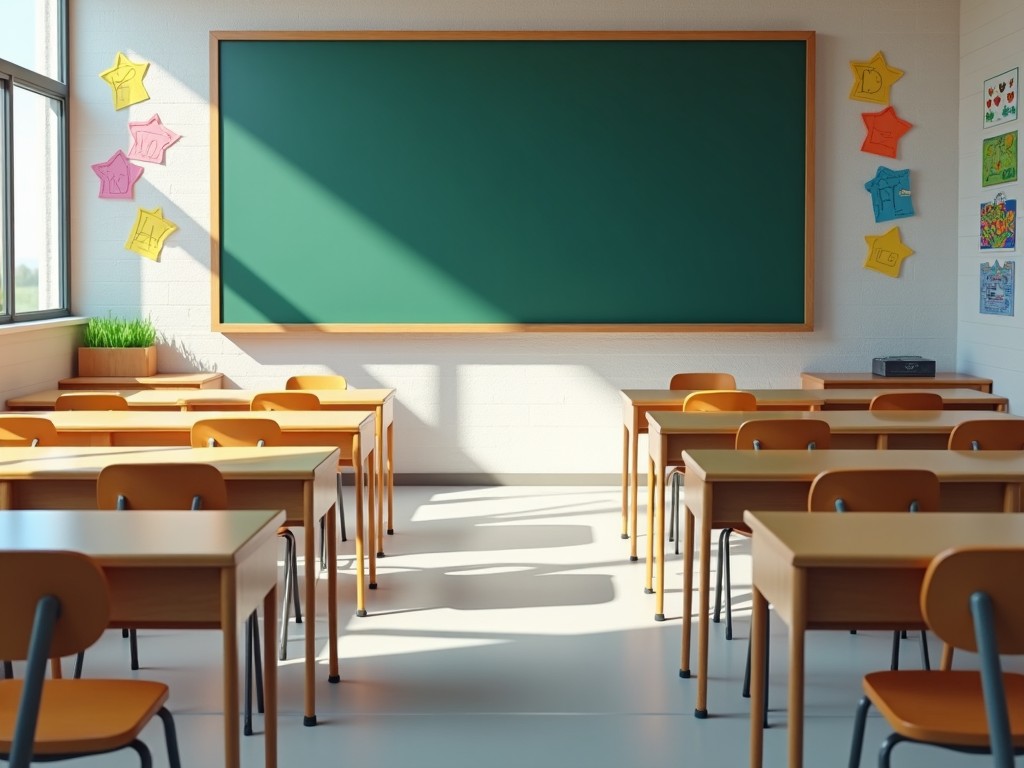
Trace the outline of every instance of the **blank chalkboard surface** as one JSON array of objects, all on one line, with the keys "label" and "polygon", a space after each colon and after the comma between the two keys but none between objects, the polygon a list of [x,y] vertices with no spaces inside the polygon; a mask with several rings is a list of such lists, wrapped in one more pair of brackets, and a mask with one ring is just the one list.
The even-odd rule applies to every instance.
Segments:
[{"label": "blank chalkboard surface", "polygon": [[369,331],[650,330],[809,330],[812,326],[814,33],[299,33],[213,32],[211,38],[214,329],[224,331],[309,330]]}]

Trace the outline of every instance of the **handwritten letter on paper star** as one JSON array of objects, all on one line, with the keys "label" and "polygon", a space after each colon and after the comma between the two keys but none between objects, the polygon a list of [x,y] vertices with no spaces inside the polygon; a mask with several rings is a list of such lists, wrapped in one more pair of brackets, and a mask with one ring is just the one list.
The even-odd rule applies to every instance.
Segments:
[{"label": "handwritten letter on paper star", "polygon": [[166,238],[177,229],[176,225],[163,217],[162,209],[158,207],[150,211],[140,208],[131,234],[124,247],[154,261],[158,259]]},{"label": "handwritten letter on paper star", "polygon": [[110,199],[133,199],[134,185],[143,173],[143,168],[130,162],[122,151],[118,150],[107,162],[90,165],[92,169],[100,179],[101,183],[99,197]]},{"label": "handwritten letter on paper star", "polygon": [[179,140],[180,136],[164,126],[158,114],[154,114],[148,121],[129,122],[128,126],[132,137],[132,145],[128,154],[129,158],[152,163],[164,163],[166,149]]},{"label": "handwritten letter on paper star", "polygon": [[850,65],[854,76],[854,82],[848,98],[880,104],[889,104],[891,85],[903,76],[904,71],[888,66],[883,54],[879,51],[869,61],[851,61]]},{"label": "handwritten letter on paper star", "polygon": [[149,95],[143,83],[143,79],[149,67],[149,63],[143,62],[132,62],[123,53],[119,52],[116,57],[115,63],[113,67],[100,73],[100,77],[110,85],[113,91],[114,107],[118,110],[136,103],[149,99]]},{"label": "handwritten letter on paper star", "polygon": [[865,188],[871,195],[874,214],[876,223],[913,216],[914,212],[911,196],[909,169],[895,170],[879,166],[873,179],[864,184]]},{"label": "handwritten letter on paper star", "polygon": [[914,251],[902,243],[898,227],[894,227],[883,235],[879,236],[866,236],[865,240],[868,246],[868,252],[864,267],[894,278],[899,277],[902,261],[914,253]]},{"label": "handwritten letter on paper star", "polygon": [[861,148],[862,151],[894,158],[897,156],[898,142],[901,137],[912,128],[912,124],[898,117],[891,106],[880,112],[874,113],[863,113],[862,117],[867,129],[867,134]]}]

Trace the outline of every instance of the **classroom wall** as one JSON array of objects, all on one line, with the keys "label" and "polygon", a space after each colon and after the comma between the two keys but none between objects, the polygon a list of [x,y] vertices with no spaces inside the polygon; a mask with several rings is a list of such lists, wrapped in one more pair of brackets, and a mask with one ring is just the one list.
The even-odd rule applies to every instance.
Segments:
[{"label": "classroom wall", "polygon": [[[958,0],[777,0],[763,4],[742,0],[590,0],[481,3],[464,0],[356,0],[342,4],[324,0],[136,3],[125,0],[91,0],[72,4],[72,238],[74,311],[83,315],[117,312],[149,314],[167,337],[158,354],[162,370],[219,370],[236,387],[279,387],[292,372],[343,372],[355,386],[397,388],[396,463],[399,473],[519,480],[616,479],[621,465],[621,388],[664,387],[672,373],[683,370],[730,370],[744,387],[798,387],[800,371],[866,371],[876,355],[919,354],[935,358],[941,370],[956,365],[956,166],[956,88],[960,15]],[[725,334],[363,335],[220,335],[209,332],[209,29],[811,29],[817,31],[816,329],[813,333]],[[905,240],[915,251],[897,280],[864,270],[865,235],[882,234],[890,225],[875,225],[865,184],[880,165],[911,169],[917,216],[899,224]],[[862,114],[877,106],[850,100],[850,59],[868,59],[879,49],[906,74],[893,90],[897,112],[916,126],[903,140],[898,161],[862,153]],[[128,145],[127,120],[146,120],[155,113],[183,138],[169,150],[165,166],[147,164],[133,202],[99,200],[97,179],[88,168]],[[141,258],[123,248],[137,207],[158,207],[181,228],[170,237],[159,264]],[[152,99],[115,113],[109,87],[96,75],[113,64],[117,51],[151,64],[145,81]],[[676,276],[654,275],[648,279],[677,279],[680,299],[701,286],[688,285],[683,267]],[[757,243],[724,243],[718,257],[726,270],[732,249],[757,248]],[[623,275],[623,290],[642,290],[644,276]],[[742,215],[743,179],[736,180],[734,201]],[[750,72],[771,88],[771,72]],[[0,372],[0,393],[16,387]],[[771,115],[753,115],[751,131]],[[757,157],[751,157],[750,173],[758,173]]]},{"label": "classroom wall", "polygon": [[[1017,0],[964,0],[961,4],[960,44],[959,112],[960,152],[958,226],[958,368],[994,379],[994,391],[1010,398],[1011,410],[1019,413],[1024,407],[1024,301],[1019,285],[1021,262],[1018,255],[1024,245],[1018,244],[1016,253],[984,253],[980,250],[979,207],[983,202],[992,201],[996,193],[1005,192],[1008,199],[1021,201],[1021,181],[982,188],[981,181],[982,138],[1016,130],[1024,138],[1024,121],[1019,119],[988,128],[982,127],[982,90],[985,81],[1015,67],[1024,72],[1024,5]],[[1002,264],[1008,259],[1015,262],[1018,285],[1013,316],[981,314],[979,293],[980,265],[996,259]],[[1018,202],[1018,214],[1024,209],[1024,202]],[[1018,230],[1018,242],[1024,231]]]}]

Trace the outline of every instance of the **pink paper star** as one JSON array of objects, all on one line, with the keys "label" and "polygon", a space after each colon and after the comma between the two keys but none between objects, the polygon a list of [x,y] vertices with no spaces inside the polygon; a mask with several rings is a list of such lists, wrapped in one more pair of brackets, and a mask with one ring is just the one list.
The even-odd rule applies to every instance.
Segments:
[{"label": "pink paper star", "polygon": [[861,147],[862,151],[890,157],[896,159],[898,141],[904,134],[912,128],[912,124],[897,117],[894,109],[890,106],[880,112],[874,113],[863,113],[862,117],[867,128],[867,135]]},{"label": "pink paper star", "polygon": [[93,164],[91,167],[101,181],[99,198],[118,199],[132,199],[133,195],[134,185],[143,173],[143,168],[130,162],[122,150],[118,150],[106,163]]},{"label": "pink paper star", "polygon": [[165,150],[181,137],[167,128],[162,123],[158,114],[154,114],[150,120],[143,122],[128,122],[129,130],[132,136],[133,142],[128,154],[129,158],[147,162],[163,164]]}]

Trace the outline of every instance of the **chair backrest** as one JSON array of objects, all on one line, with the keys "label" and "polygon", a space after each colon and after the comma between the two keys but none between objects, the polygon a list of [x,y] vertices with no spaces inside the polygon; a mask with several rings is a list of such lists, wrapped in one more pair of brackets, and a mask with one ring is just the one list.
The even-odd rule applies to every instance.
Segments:
[{"label": "chair backrest", "polygon": [[944,406],[942,396],[936,393],[930,392],[906,391],[908,392],[891,392],[879,394],[872,398],[869,404],[869,410],[942,410]]},{"label": "chair backrest", "polygon": [[219,470],[211,464],[115,464],[102,468],[97,479],[97,506],[101,509],[224,509],[228,508],[226,484]]},{"label": "chair backrest", "polygon": [[10,447],[41,446],[54,446],[59,444],[58,433],[55,426],[49,419],[30,416],[0,416],[0,446]]},{"label": "chair backrest", "polygon": [[948,450],[1024,450],[1024,419],[1016,420],[979,419],[962,422],[953,429],[949,437]]},{"label": "chair backrest", "polygon": [[111,393],[61,393],[55,400],[55,410],[82,410],[113,411],[128,410],[127,400],[122,395]]},{"label": "chair backrest", "polygon": [[311,392],[297,391],[284,391],[280,392],[264,392],[256,394],[252,399],[250,405],[250,411],[297,410],[320,410],[320,402],[318,396]]},{"label": "chair backrest", "polygon": [[742,423],[737,431],[735,447],[740,450],[783,449],[828,449],[831,444],[831,431],[828,423],[819,419],[754,419]]},{"label": "chair backrest", "polygon": [[822,471],[813,481],[808,496],[808,511],[813,512],[842,512],[909,511],[931,512],[939,509],[940,484],[937,475],[929,470],[903,469],[838,469]]},{"label": "chair backrest", "polygon": [[955,647],[974,652],[978,650],[972,621],[971,596],[978,592],[986,593],[994,605],[995,633],[1000,653],[1017,654],[1024,653],[1024,603],[1020,598],[1020,586],[1024,581],[1024,548],[986,548],[970,547],[950,549],[936,556],[927,569],[921,592],[922,613],[927,623],[943,641]]},{"label": "chair backrest", "polygon": [[342,375],[302,375],[292,376],[287,379],[285,386],[286,390],[305,390],[328,389],[347,389],[347,379]]},{"label": "chair backrest", "polygon": [[202,419],[195,422],[191,428],[190,441],[192,447],[227,447],[272,446],[281,444],[281,429],[277,422],[264,418],[227,418]]},{"label": "chair backrest", "polygon": [[682,406],[682,411],[757,411],[757,403],[756,396],[749,392],[731,389],[729,390],[702,390],[693,392],[685,397]]},{"label": "chair backrest", "polygon": [[723,389],[736,389],[736,382],[734,376],[728,373],[707,373],[699,372],[693,373],[686,372],[673,375],[669,385],[669,390],[700,390]]}]

